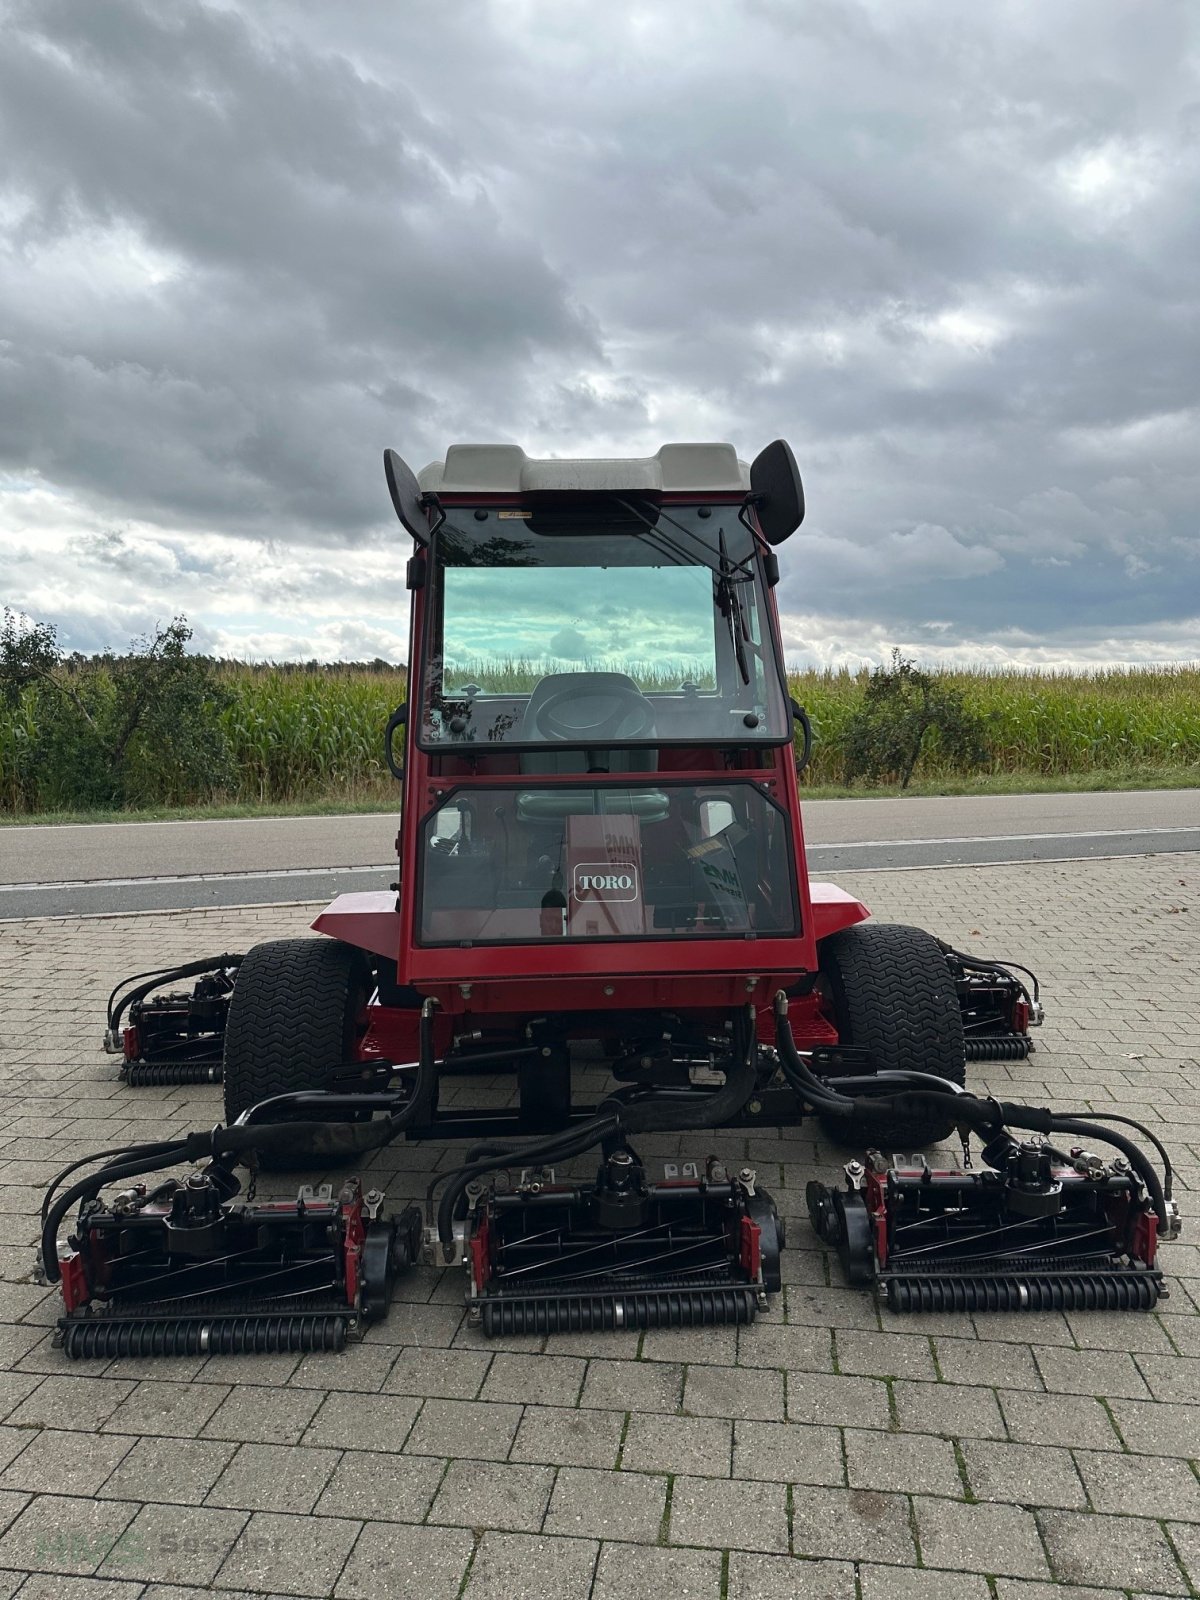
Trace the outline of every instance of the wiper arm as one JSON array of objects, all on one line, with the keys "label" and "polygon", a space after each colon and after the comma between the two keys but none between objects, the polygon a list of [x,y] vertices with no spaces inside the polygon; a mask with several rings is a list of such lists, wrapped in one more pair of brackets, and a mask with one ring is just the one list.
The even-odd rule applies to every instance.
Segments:
[{"label": "wiper arm", "polygon": [[718,532],[719,552],[721,568],[717,586],[718,603],[727,621],[736,662],[744,684],[750,685],[751,677],[744,642],[749,636],[747,620],[731,574],[733,566],[727,555],[724,531],[722,527]]},{"label": "wiper arm", "polygon": [[[710,570],[734,583],[754,582],[754,574],[749,564],[753,558],[752,554],[739,562],[732,561],[726,553],[723,529],[719,533],[719,547],[711,546],[694,531],[659,507],[657,511],[659,521],[665,520],[708,555],[717,559],[706,563]],[[681,558],[680,564],[697,565],[696,561],[686,548],[665,534],[654,520],[634,504],[615,494],[615,501],[644,525],[663,553],[672,553]]]},{"label": "wiper arm", "polygon": [[[737,585],[753,581],[754,576],[748,565],[751,555],[736,563],[728,555],[723,526],[718,531],[718,543],[715,549],[702,540],[690,529],[659,508],[657,514],[715,558],[716,562],[704,563],[716,578],[716,597],[718,606],[728,625],[734,655],[743,684],[750,685],[751,677],[745,646],[749,630],[741,599],[737,593]],[[685,548],[663,533],[658,524],[636,506],[619,496],[613,495],[616,502],[643,524],[656,547],[662,552],[682,559],[679,564],[696,565]]]}]

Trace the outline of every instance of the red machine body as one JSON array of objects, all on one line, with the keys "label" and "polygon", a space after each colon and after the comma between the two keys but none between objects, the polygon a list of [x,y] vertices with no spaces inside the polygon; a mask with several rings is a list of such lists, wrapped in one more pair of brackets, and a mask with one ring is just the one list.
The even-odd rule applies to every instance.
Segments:
[{"label": "red machine body", "polygon": [[[782,934],[741,927],[724,937],[657,938],[636,914],[640,904],[633,896],[608,911],[590,938],[548,936],[540,926],[512,942],[422,940],[422,841],[434,813],[452,803],[493,805],[496,796],[530,789],[517,754],[491,741],[431,748],[414,707],[405,722],[403,818],[397,840],[400,890],[341,895],[314,920],[314,929],[395,964],[396,985],[409,991],[409,1006],[393,1017],[383,995],[371,1008],[362,1054],[385,1056],[416,1035],[412,998],[436,998],[446,1019],[494,1019],[545,1012],[558,1016],[647,1009],[722,1014],[751,1002],[763,1015],[763,1038],[771,1037],[770,997],[817,971],[820,941],[870,915],[863,903],[834,885],[809,881],[791,728],[783,738],[753,745],[665,742],[634,781],[669,795],[673,787],[729,792],[732,786],[753,785],[779,813],[797,915],[794,929]],[[635,879],[637,839],[613,843],[596,837],[597,816],[570,817],[568,929],[579,933],[584,919],[575,891],[584,868]],[[411,691],[419,696],[437,653],[439,589],[425,557],[420,553],[411,609]],[[752,515],[753,551],[765,635],[758,645],[766,671],[782,674],[783,648],[772,581],[775,556]],[[509,494],[439,495],[442,512],[520,518],[529,503]],[[630,774],[538,772],[536,785],[589,796],[600,790],[628,791]],[[792,1017],[800,1043],[826,1043],[836,1038],[815,1000],[794,1004]],[[705,509],[734,521],[746,495],[732,492],[703,496]],[[695,508],[700,495],[662,495],[661,510]]]}]

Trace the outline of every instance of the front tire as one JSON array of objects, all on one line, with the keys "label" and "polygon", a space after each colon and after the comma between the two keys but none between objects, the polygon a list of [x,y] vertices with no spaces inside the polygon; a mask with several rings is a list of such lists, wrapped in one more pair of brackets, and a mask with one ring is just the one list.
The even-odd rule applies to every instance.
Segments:
[{"label": "front tire", "polygon": [[[223,1071],[225,1117],[228,1124],[256,1103],[279,1094],[327,1088],[333,1075],[354,1057],[360,1020],[367,996],[368,975],[365,959],[356,948],[324,937],[269,941],[253,947],[242,961],[230,1001],[224,1044]],[[305,1163],[278,1156],[261,1158],[264,1165],[278,1170]]]},{"label": "front tire", "polygon": [[[955,984],[938,942],[924,929],[870,922],[841,930],[821,944],[821,985],[843,1044],[869,1049],[879,1069],[921,1071],[965,1084],[965,1051],[962,1017]],[[954,1124],[918,1118],[894,1119],[880,1113],[845,1118],[819,1117],[825,1134],[836,1143],[878,1148],[887,1153],[919,1149],[948,1138]]]}]

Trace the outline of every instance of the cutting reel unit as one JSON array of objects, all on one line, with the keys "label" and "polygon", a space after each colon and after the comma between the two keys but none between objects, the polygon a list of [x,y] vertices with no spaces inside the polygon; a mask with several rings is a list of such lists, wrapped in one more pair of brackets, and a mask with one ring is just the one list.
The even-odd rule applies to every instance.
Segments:
[{"label": "cutting reel unit", "polygon": [[[1077,1146],[1064,1153],[1040,1139],[1019,1141],[1003,1132],[984,1147],[985,1171],[933,1170],[922,1157],[887,1159],[876,1151],[846,1165],[844,1189],[810,1181],[805,1195],[814,1229],[837,1251],[848,1283],[873,1286],[893,1311],[1150,1310],[1166,1292],[1157,1259],[1160,1219],[1141,1178],[1121,1155],[1108,1161]],[[1178,1233],[1179,1217],[1173,1200],[1166,1199],[1167,1238]]]},{"label": "cutting reel unit", "polygon": [[416,1207],[390,1220],[378,1215],[384,1196],[351,1181],[335,1197],[330,1187],[302,1189],[294,1202],[236,1200],[237,1181],[216,1163],[181,1180],[173,1177],[152,1188],[141,1182],[103,1202],[97,1198],[84,1207],[59,1265],[65,1313],[58,1326],[69,1357],[225,1354],[282,1351],[341,1350],[349,1333],[386,1314],[396,1273],[415,1260],[421,1243],[421,1217]]},{"label": "cutting reel unit", "polygon": [[713,1158],[701,1172],[690,1162],[682,1174],[651,1183],[637,1155],[623,1146],[609,1153],[592,1185],[557,1183],[543,1171],[524,1172],[513,1188],[506,1176],[475,1196],[466,1236],[469,1316],[487,1335],[749,1323],[779,1285],[783,1227],[771,1197],[757,1187],[755,1171],[746,1168],[733,1177]]}]

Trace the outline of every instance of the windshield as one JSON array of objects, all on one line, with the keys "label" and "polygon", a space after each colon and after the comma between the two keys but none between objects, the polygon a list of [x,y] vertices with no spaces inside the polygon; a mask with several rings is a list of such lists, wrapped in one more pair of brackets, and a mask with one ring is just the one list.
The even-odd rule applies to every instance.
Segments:
[{"label": "windshield", "polygon": [[715,936],[748,938],[794,934],[798,927],[795,874],[786,815],[756,784],[738,781],[717,785],[659,781],[637,786],[581,786],[492,785],[455,789],[424,821],[421,834],[419,939],[423,945]]},{"label": "windshield", "polygon": [[422,701],[421,742],[428,748],[470,742],[517,745],[648,746],[663,743],[781,743],[791,737],[786,696],[768,630],[753,540],[731,505],[659,508],[615,497],[610,507],[530,512],[506,509],[452,510],[433,540],[433,572]]}]

